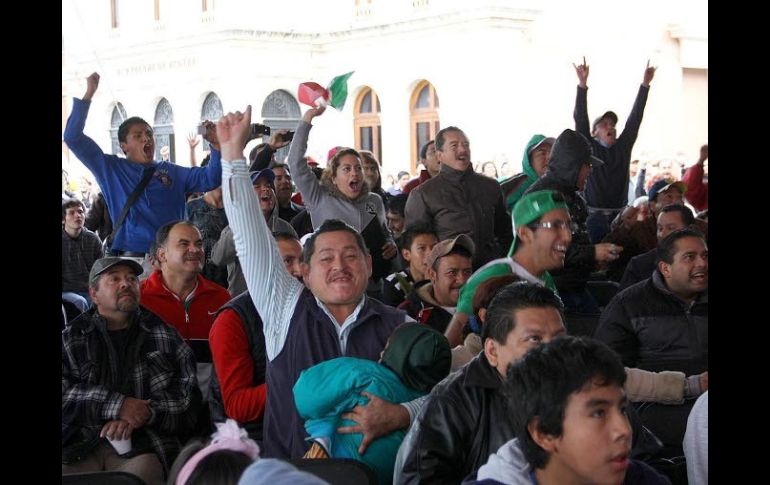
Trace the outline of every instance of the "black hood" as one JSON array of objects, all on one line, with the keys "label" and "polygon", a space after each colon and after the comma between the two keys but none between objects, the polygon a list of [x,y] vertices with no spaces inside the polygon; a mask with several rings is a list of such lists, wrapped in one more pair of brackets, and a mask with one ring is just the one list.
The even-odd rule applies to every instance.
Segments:
[{"label": "black hood", "polygon": [[566,186],[576,189],[578,176],[581,167],[584,163],[588,163],[594,166],[604,165],[603,161],[593,156],[590,142],[581,134],[575,131],[569,129],[565,129],[556,140],[552,148],[547,170],[545,176],[558,181],[560,185]]}]

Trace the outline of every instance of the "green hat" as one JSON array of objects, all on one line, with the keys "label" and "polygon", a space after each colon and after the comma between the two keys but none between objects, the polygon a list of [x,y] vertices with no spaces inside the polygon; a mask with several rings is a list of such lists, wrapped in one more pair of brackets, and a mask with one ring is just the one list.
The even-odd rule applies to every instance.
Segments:
[{"label": "green hat", "polygon": [[557,209],[562,209],[569,210],[564,198],[562,194],[554,190],[543,190],[529,193],[522,197],[513,208],[512,215],[514,230],[514,238],[509,255],[510,256],[515,253],[517,243],[519,240],[517,236],[517,229],[534,221],[551,211]]},{"label": "green hat", "polygon": [[447,339],[441,333],[426,325],[412,322],[407,322],[395,329],[383,354],[381,362],[399,376],[403,384],[411,389],[427,393],[439,382],[449,374],[451,363],[451,350]]}]

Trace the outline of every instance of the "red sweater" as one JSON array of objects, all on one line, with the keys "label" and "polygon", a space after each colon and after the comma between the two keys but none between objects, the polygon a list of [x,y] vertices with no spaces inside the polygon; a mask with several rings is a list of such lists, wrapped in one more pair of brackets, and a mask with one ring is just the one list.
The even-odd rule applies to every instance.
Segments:
[{"label": "red sweater", "polygon": [[688,201],[696,210],[701,211],[708,209],[708,183],[703,183],[704,169],[702,163],[697,163],[687,169],[682,179],[687,188],[685,196]]},{"label": "red sweater", "polygon": [[412,190],[431,178],[430,173],[426,170],[421,170],[419,176],[409,181],[405,186],[403,190],[403,194],[409,194]]},{"label": "red sweater", "polygon": [[267,394],[265,383],[253,386],[254,364],[249,348],[248,336],[245,331],[240,317],[236,311],[229,308],[219,314],[209,334],[209,342],[212,354],[214,366],[221,388],[223,403],[226,415],[242,423],[250,422],[256,420],[262,416],[264,412]]},{"label": "red sweater", "polygon": [[184,339],[208,339],[209,333],[214,320],[214,313],[224,304],[230,300],[230,296],[226,289],[198,275],[198,286],[185,303],[164,286],[160,270],[155,270],[141,285],[141,304],[157,315],[168,324],[176,328]]}]

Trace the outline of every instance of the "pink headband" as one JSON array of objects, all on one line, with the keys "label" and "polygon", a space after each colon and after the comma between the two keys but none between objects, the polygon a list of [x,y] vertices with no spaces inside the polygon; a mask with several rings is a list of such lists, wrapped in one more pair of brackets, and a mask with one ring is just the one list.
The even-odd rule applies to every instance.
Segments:
[{"label": "pink headband", "polygon": [[212,436],[212,440],[210,444],[197,452],[187,461],[178,474],[176,481],[176,485],[184,485],[201,460],[215,451],[224,450],[230,450],[240,452],[248,456],[253,460],[259,457],[260,449],[256,442],[248,437],[247,433],[244,429],[240,428],[235,420],[231,419],[227,419],[226,423],[215,423],[217,430]]}]

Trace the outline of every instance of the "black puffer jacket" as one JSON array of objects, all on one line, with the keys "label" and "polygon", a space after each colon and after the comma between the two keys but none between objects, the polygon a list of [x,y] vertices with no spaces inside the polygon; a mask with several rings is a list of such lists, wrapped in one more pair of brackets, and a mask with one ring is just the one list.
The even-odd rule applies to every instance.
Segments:
[{"label": "black puffer jacket", "polygon": [[657,371],[664,370],[683,372],[688,375],[698,374],[708,370],[708,290],[700,295],[692,304],[688,304],[678,298],[667,289],[659,272],[655,270],[651,278],[631,286],[615,295],[602,314],[594,337],[605,342],[619,354],[625,366]]},{"label": "black puffer jacket", "polygon": [[560,270],[549,270],[559,291],[579,291],[583,289],[590,274],[596,268],[595,252],[588,235],[586,224],[588,213],[586,203],[582,195],[577,192],[577,185],[578,175],[581,167],[585,161],[582,156],[568,150],[561,150],[558,138],[549,161],[546,173],[526,190],[525,195],[532,192],[543,190],[557,190],[564,195],[572,221],[578,225],[578,231],[574,233],[566,254],[564,268]]},{"label": "black puffer jacket", "polygon": [[498,448],[515,436],[506,409],[506,400],[502,393],[503,380],[496,369],[491,366],[483,352],[465,366],[434,387],[427,402],[413,426],[416,432],[412,449],[407,451],[401,476],[397,483],[459,483],[470,474],[477,471]]}]

